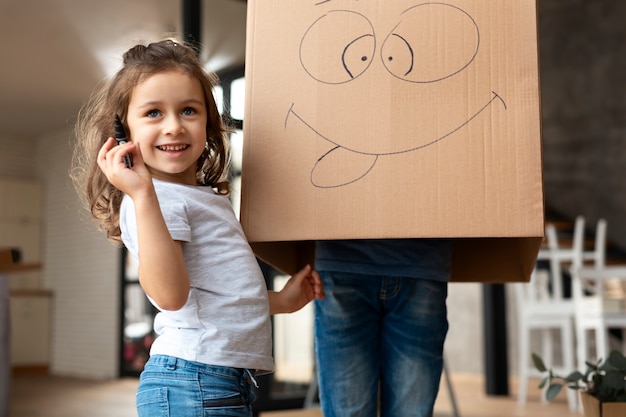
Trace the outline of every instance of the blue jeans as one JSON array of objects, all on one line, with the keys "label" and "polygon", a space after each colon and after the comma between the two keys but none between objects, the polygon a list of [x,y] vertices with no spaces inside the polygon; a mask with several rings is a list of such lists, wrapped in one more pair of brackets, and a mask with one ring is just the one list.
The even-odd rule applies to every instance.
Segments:
[{"label": "blue jeans", "polygon": [[317,359],[320,402],[325,417],[375,417],[379,408],[381,417],[431,417],[438,390],[443,366],[443,347],[448,328],[446,301],[448,283],[409,277],[403,278],[328,272],[320,271],[325,288],[326,299],[315,301],[315,347]]},{"label": "blue jeans", "polygon": [[136,399],[136,404],[139,417],[210,417],[216,416],[231,417],[252,417],[251,405],[255,398],[251,390],[252,376],[250,371],[243,369],[209,365],[184,360],[169,356],[157,355],[150,358],[141,374]]}]

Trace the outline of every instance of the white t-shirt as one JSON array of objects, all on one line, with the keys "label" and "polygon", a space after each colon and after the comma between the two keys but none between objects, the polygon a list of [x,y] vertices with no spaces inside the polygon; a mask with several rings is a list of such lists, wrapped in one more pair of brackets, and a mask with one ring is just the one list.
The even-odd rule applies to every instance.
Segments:
[{"label": "white t-shirt", "polygon": [[[153,180],[162,213],[172,238],[182,242],[183,253],[191,284],[188,300],[179,311],[161,310],[154,300],[150,300],[160,311],[155,318],[154,329],[158,336],[152,346],[151,355],[161,354],[212,365],[254,369],[261,373],[272,372],[274,367],[271,352],[271,327],[267,289],[261,270],[227,198],[216,193],[210,186],[189,186],[157,180]],[[122,202],[120,213],[120,224],[123,242],[139,263],[136,218],[132,199],[126,195]]]}]

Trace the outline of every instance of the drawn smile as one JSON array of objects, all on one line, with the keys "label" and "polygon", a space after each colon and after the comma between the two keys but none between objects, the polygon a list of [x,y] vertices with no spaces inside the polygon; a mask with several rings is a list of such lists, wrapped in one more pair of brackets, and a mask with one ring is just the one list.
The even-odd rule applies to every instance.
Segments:
[{"label": "drawn smile", "polygon": [[[400,150],[374,152],[357,149],[344,145],[338,140],[322,133],[302,116],[295,111],[295,102],[289,107],[284,124],[286,130],[292,115],[317,136],[333,145],[331,149],[319,157],[311,171],[311,183],[315,186],[321,188],[331,188],[344,186],[359,180],[368,174],[373,168],[380,156],[400,154],[419,150],[435,144],[461,130],[469,124],[494,103],[501,103],[503,110],[507,109],[506,104],[500,95],[492,91],[491,99],[472,114],[469,118],[454,126],[444,133],[426,141],[422,140],[416,141],[417,145],[408,147]],[[351,172],[337,173],[330,174],[326,168],[333,161],[338,159],[343,162],[339,166],[346,166],[345,162],[349,160],[354,168]]]}]

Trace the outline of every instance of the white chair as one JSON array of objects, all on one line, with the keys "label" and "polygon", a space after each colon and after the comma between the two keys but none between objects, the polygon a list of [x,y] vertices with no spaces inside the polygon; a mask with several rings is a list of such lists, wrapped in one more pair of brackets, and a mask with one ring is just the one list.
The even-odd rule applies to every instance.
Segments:
[{"label": "white chair", "polygon": [[585,234],[585,218],[582,216],[577,216],[575,220],[572,235],[572,244],[566,247],[562,246],[559,241],[556,229],[553,225],[549,224],[546,227],[547,250],[543,250],[539,252],[538,260],[545,259],[549,260],[550,270],[554,277],[562,277],[552,281],[552,290],[555,294],[555,297],[559,299],[563,297],[563,270],[568,271],[572,267],[582,265],[583,257]]},{"label": "white chair", "polygon": [[[530,356],[531,333],[538,330],[541,336],[542,356],[544,362],[558,373],[568,373],[575,367],[574,340],[574,300],[563,298],[561,270],[561,264],[565,262],[575,263],[580,257],[580,253],[573,249],[559,249],[556,231],[554,225],[548,224],[545,229],[548,242],[547,248],[541,249],[537,260],[549,261],[550,269],[534,269],[529,284],[515,284],[515,289],[518,323],[519,353],[518,362],[519,366],[518,377],[518,405],[526,404],[530,376],[539,377],[542,375],[531,365]],[[555,329],[560,334],[561,366],[554,366],[553,359]],[[577,223],[580,230],[574,239],[574,245],[579,251],[582,246],[584,223],[584,219],[579,219]],[[576,393],[572,390],[567,390],[568,403],[570,410],[577,410],[578,404]]]},{"label": "white chair", "polygon": [[600,218],[597,223],[596,226],[594,244],[594,248],[591,250],[583,250],[583,262],[592,261],[593,266],[597,267],[601,267],[605,266],[606,260],[606,250],[607,228],[607,220]]},{"label": "white chair", "polygon": [[[591,360],[606,359],[609,352],[609,329],[622,329],[622,335],[626,335],[626,314],[625,305],[617,309],[607,307],[605,296],[606,284],[610,282],[626,282],[626,265],[620,266],[596,266],[576,268],[572,268],[572,276],[573,296],[575,307],[575,322],[577,342],[577,368],[581,371],[585,370],[585,360]],[[590,354],[588,332],[594,332],[595,354]]]}]

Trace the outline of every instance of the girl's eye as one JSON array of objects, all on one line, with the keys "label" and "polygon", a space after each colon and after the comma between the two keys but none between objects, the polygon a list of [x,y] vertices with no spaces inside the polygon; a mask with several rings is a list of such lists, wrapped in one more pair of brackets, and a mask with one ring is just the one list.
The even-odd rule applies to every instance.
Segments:
[{"label": "girl's eye", "polygon": [[194,109],[190,107],[187,107],[183,109],[182,114],[187,116],[195,114],[195,110]]},{"label": "girl's eye", "polygon": [[147,116],[151,118],[157,117],[161,115],[160,111],[156,110],[151,110],[147,112]]}]

